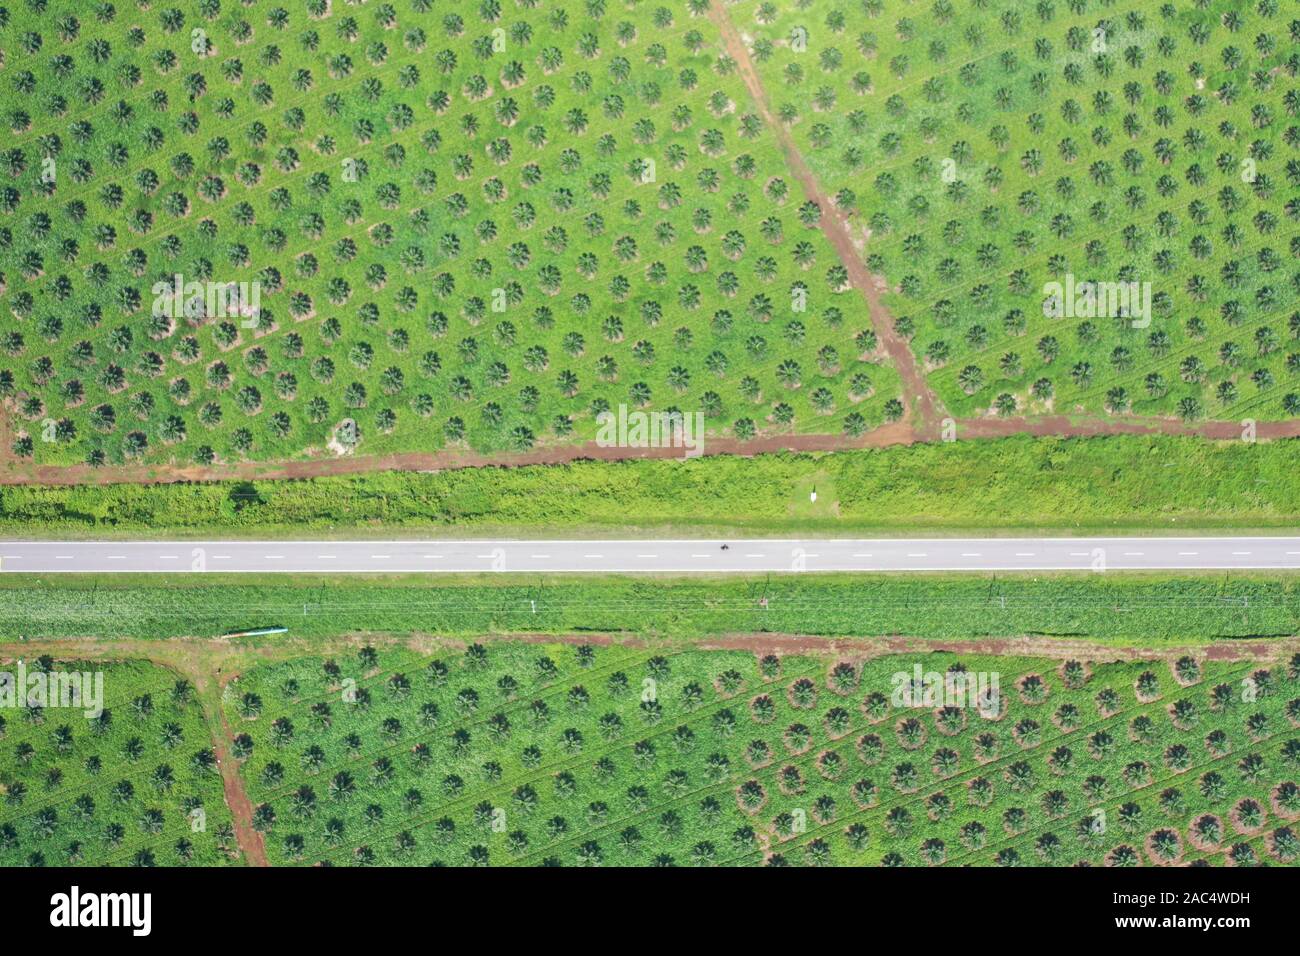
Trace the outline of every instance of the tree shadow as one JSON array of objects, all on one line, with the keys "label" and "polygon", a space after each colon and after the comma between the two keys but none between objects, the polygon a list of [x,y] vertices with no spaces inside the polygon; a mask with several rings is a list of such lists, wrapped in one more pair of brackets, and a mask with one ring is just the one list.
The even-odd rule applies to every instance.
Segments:
[{"label": "tree shadow", "polygon": [[250,481],[243,481],[235,484],[231,489],[228,497],[236,512],[242,511],[246,506],[262,505],[266,503],[254,483]]}]

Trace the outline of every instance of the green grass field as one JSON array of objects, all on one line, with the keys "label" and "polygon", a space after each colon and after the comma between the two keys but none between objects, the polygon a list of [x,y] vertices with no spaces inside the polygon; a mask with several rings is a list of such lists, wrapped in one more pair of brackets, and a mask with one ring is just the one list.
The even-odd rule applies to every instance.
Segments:
[{"label": "green grass field", "polygon": [[388,473],[303,480],[60,487],[0,486],[0,531],[14,537],[37,534],[53,537],[196,535],[370,535],[545,535],[876,534],[1132,530],[1164,532],[1292,528],[1300,514],[1300,493],[1293,479],[1296,441],[1208,443],[1197,438],[1112,437],[1068,440],[1015,438],[817,454],[775,454],[752,457],[712,456],[683,461],[576,462],[568,465],[467,469],[435,473]]},{"label": "green grass field", "polygon": [[[855,661],[691,650],[668,654],[589,646],[493,644],[428,659],[367,648],[352,659],[304,659],[248,672],[226,697],[258,828],[275,863],[502,865],[1030,865],[1170,863],[1200,859],[1216,863],[1294,863],[1300,850],[1292,821],[1300,814],[1297,663],[1269,670],[1186,658],[1177,664],[1105,664],[941,655]],[[908,706],[894,696],[916,669],[996,674],[1000,690],[987,715],[963,706]]]},{"label": "green grass field", "polygon": [[350,633],[454,635],[591,633],[657,640],[734,633],[806,634],[836,636],[901,635],[923,638],[970,639],[1032,635],[1087,638],[1151,646],[1226,639],[1287,637],[1300,632],[1300,581],[1289,575],[1061,574],[1051,575],[801,575],[658,578],[536,576],[343,578],[291,576],[262,581],[245,576],[59,575],[39,580],[20,574],[0,577],[0,629],[38,644],[40,638],[79,637],[150,639],[192,636],[204,639],[257,627],[288,626],[288,636],[260,640],[310,648],[312,640]]},{"label": "green grass field", "polygon": [[[953,2],[744,0],[727,8],[747,40],[773,105],[826,189],[852,218],[872,271],[889,279],[888,304],[943,401],[955,415],[1073,412],[1178,416],[1188,419],[1294,418],[1300,411],[1299,311],[1300,124],[1300,23],[1286,3],[1214,1]],[[1149,325],[1111,313],[1045,318],[1046,285],[1074,280],[1150,284]]]}]

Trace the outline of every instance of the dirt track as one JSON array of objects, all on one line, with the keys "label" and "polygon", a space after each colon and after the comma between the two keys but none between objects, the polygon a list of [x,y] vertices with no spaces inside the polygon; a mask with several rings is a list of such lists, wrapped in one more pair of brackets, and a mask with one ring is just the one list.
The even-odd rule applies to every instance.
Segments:
[{"label": "dirt track", "polygon": [[[205,716],[214,730],[212,734],[213,744],[223,782],[223,789],[227,805],[231,811],[237,842],[248,865],[260,867],[269,867],[263,835],[253,827],[253,808],[239,771],[239,763],[232,755],[230,746],[234,738],[224,711],[220,706],[221,695],[225,682],[222,676],[203,672],[191,676],[201,699],[204,703]],[[221,732],[215,732],[218,724]]]},{"label": "dirt track", "polygon": [[[385,471],[435,471],[468,468],[562,464],[580,460],[681,459],[681,448],[631,448],[603,447],[590,442],[583,444],[538,448],[527,452],[482,454],[470,451],[413,452],[376,456],[346,456],[282,462],[246,462],[206,467],[160,465],[92,468],[88,466],[40,466],[26,463],[12,464],[0,473],[0,485],[58,485],[131,483],[142,484],[193,481],[305,478]],[[709,438],[703,450],[706,455],[750,455],[788,451],[831,451],[852,448],[881,448],[915,442],[914,430],[904,421],[880,426],[853,440],[841,434],[797,434],[768,436],[747,441]]]},{"label": "dirt track", "polygon": [[1076,659],[1090,663],[1139,660],[1172,661],[1186,655],[1204,654],[1208,659],[1220,661],[1283,661],[1300,650],[1300,640],[1286,639],[1267,642],[1222,642],[1210,644],[1148,647],[1104,644],[1083,639],[1036,636],[989,639],[953,640],[908,637],[904,636],[831,638],[793,634],[731,634],[699,642],[703,649],[751,650],[757,653],[825,653],[863,659],[899,654],[921,654],[942,651],[963,654],[1045,658],[1057,660]]},{"label": "dirt track", "polygon": [[868,305],[871,320],[879,341],[902,378],[905,408],[916,432],[924,435],[937,426],[939,402],[917,365],[908,343],[895,332],[892,317],[879,299],[880,282],[868,272],[853,242],[846,219],[823,190],[785,127],[773,114],[766,93],[744,43],[721,2],[715,2],[709,6],[709,17],[718,28],[727,53],[735,59],[741,76],[764,122],[777,138],[789,169],[801,185],[806,196],[817,204],[822,211],[820,226],[849,275],[851,284],[862,294]]},{"label": "dirt track", "polygon": [[[207,467],[164,465],[91,468],[87,466],[42,466],[26,463],[0,464],[0,485],[41,485],[46,486],[138,484],[232,480],[276,480],[391,471],[438,471],[471,468],[563,464],[583,460],[617,460],[680,459],[680,448],[610,448],[588,443],[582,445],[554,446],[521,453],[480,453],[468,451],[417,452],[273,462],[245,462]],[[1023,435],[1037,437],[1091,437],[1111,435],[1148,435],[1193,436],[1222,441],[1241,441],[1244,427],[1237,421],[1211,421],[1190,425],[1174,418],[1132,417],[1117,419],[1074,418],[1060,415],[1025,418],[967,418],[951,420],[959,440],[988,440]],[[880,426],[855,439],[839,434],[807,434],[766,436],[749,441],[710,438],[703,454],[748,456],[786,452],[832,452],[852,449],[885,448],[935,440],[931,433],[943,422],[931,422],[924,428],[912,421],[905,420]],[[1300,437],[1300,419],[1257,423],[1255,439],[1262,441]]]},{"label": "dirt track", "polygon": [[[1118,419],[1072,419],[1066,416],[1045,416],[1036,418],[976,419],[962,419],[957,421],[960,436],[964,438],[997,438],[1018,435],[1077,437],[1108,435],[1152,435],[1195,436],[1216,440],[1242,440],[1244,428],[1242,422],[1226,421],[1208,421],[1192,425],[1177,419],[1146,417],[1133,417]],[[1254,426],[1256,440],[1264,440],[1300,437],[1300,418],[1282,421],[1260,422]]]}]

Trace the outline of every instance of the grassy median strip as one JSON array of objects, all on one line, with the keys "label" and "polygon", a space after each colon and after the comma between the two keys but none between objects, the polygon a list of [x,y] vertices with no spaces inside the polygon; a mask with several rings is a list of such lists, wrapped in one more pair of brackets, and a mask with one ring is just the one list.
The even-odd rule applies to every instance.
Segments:
[{"label": "grassy median strip", "polygon": [[1266,443],[1207,443],[1198,439],[1124,436],[1070,439],[1016,438],[815,454],[774,454],[748,458],[720,456],[683,461],[583,461],[561,465],[451,470],[437,473],[385,473],[297,480],[60,487],[0,487],[0,533],[12,536],[179,535],[218,531],[228,535],[263,535],[422,532],[441,534],[684,532],[900,533],[906,531],[1192,529],[1262,529],[1294,526],[1300,513],[1300,484],[1292,480],[1297,447],[1293,439]]},{"label": "grassy median strip", "polygon": [[1287,575],[1162,574],[1062,575],[833,575],[666,578],[545,576],[340,578],[297,576],[257,584],[248,576],[11,576],[0,577],[0,629],[12,638],[213,636],[260,627],[285,626],[293,639],[359,632],[418,632],[447,635],[586,632],[687,637],[736,632],[792,633],[834,636],[902,635],[954,639],[1035,635],[1080,636],[1147,643],[1291,635],[1300,630],[1300,577]]}]

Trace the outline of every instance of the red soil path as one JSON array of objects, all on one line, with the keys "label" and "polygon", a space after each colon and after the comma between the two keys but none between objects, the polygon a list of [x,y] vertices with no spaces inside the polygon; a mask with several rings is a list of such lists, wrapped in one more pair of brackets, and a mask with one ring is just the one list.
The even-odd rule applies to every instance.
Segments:
[{"label": "red soil path", "polygon": [[921,654],[940,651],[962,654],[1080,660],[1090,663],[1139,660],[1174,661],[1183,656],[1203,656],[1214,661],[1285,661],[1300,649],[1300,641],[1290,638],[1266,642],[1222,642],[1196,645],[1144,647],[1104,644],[1083,639],[1031,636],[989,639],[951,640],[900,636],[878,637],[825,637],[810,635],[766,633],[762,634],[736,633],[700,641],[695,645],[703,649],[751,650],[755,653],[826,653],[862,659],[899,654]]},{"label": "red soil path", "polygon": [[[0,485],[146,484],[191,481],[307,478],[384,471],[436,471],[495,466],[510,467],[567,463],[579,460],[680,459],[684,452],[679,448],[635,448],[603,447],[591,442],[579,445],[555,445],[517,453],[505,452],[485,454],[472,451],[409,452],[367,456],[347,456],[276,462],[242,462],[210,466],[155,465],[92,467],[84,465],[59,466],[12,463],[6,468],[0,464]],[[729,438],[709,438],[704,444],[703,455],[751,455],[784,451],[832,451],[853,448],[880,448],[915,442],[914,430],[905,422],[888,423],[853,439],[841,434],[796,434],[767,436],[745,441]]]},{"label": "red soil path", "polygon": [[[191,481],[291,479],[388,471],[437,471],[470,468],[563,464],[581,460],[680,459],[682,449],[601,447],[592,442],[580,445],[556,445],[518,453],[481,453],[470,451],[411,452],[383,455],[334,457],[282,462],[241,462],[204,467],[169,465],[112,466],[106,467],[37,465],[29,462],[0,462],[0,485],[152,484]],[[1159,435],[1199,437],[1214,440],[1242,440],[1244,427],[1237,421],[1212,421],[1190,424],[1177,419],[1138,417],[1109,419],[1058,416],[954,419],[957,438],[963,439],[994,439],[1025,435],[1039,437],[1085,437],[1111,435]],[[860,448],[883,448],[934,440],[913,423],[905,420],[881,426],[853,439],[841,434],[798,434],[766,436],[747,441],[730,438],[708,439],[703,454],[748,456],[782,452],[829,452]],[[1254,436],[1261,441],[1300,437],[1300,419],[1256,423]],[[926,432],[943,423],[933,422]]]},{"label": "red soil path", "polygon": [[[1078,437],[1105,435],[1178,435],[1220,440],[1242,440],[1245,429],[1241,422],[1227,421],[1209,421],[1190,425],[1178,419],[1147,417],[1134,417],[1115,419],[1072,419],[1066,416],[1044,416],[1032,418],[1017,417],[1002,419],[983,418],[958,420],[959,434],[961,438],[997,438],[1017,435]],[[1262,440],[1300,437],[1300,419],[1254,423],[1255,439]]]},{"label": "red soil path", "polygon": [[[234,736],[224,711],[219,705],[220,691],[224,687],[225,679],[218,679],[216,695],[212,703],[217,712],[216,716],[220,724],[220,733],[213,733],[213,744],[222,778],[225,801],[232,814],[232,822],[237,842],[250,866],[269,867],[263,835],[253,827],[253,808],[239,771],[239,762],[232,756],[230,748]],[[196,678],[196,686],[202,691],[210,681],[210,675],[204,673],[201,678]],[[208,714],[210,722],[214,715]]]},{"label": "red soil path", "polygon": [[[95,468],[83,465],[56,466],[0,460],[0,485],[148,484],[193,481],[290,479],[389,471],[437,471],[470,468],[562,464],[582,460],[676,459],[682,456],[681,448],[605,448],[591,442],[580,445],[551,446],[518,453],[485,453],[452,450],[322,458],[275,462],[241,462],[204,467],[168,465],[114,466]],[[963,439],[995,439],[1025,435],[1039,437],[1086,437],[1112,435],[1159,435],[1199,437],[1214,440],[1242,440],[1243,424],[1232,421],[1212,421],[1190,424],[1177,419],[1146,417],[1105,419],[1058,416],[954,419],[957,438]],[[766,436],[747,441],[730,438],[708,439],[703,454],[748,456],[782,452],[829,452],[860,448],[883,448],[934,440],[910,421],[885,424],[854,439],[841,434],[798,434]],[[1256,423],[1254,436],[1260,441],[1300,437],[1300,419]],[[932,431],[941,421],[924,430]]]},{"label": "red soil path", "polygon": [[709,8],[709,17],[718,29],[726,51],[736,62],[741,76],[763,120],[776,136],[790,171],[800,183],[806,196],[818,204],[822,211],[820,226],[849,275],[851,284],[862,294],[868,305],[871,320],[878,339],[900,376],[903,384],[904,404],[917,429],[923,432],[937,423],[939,402],[917,365],[907,342],[895,332],[892,318],[880,301],[879,290],[881,284],[868,272],[855,247],[846,219],[822,189],[784,126],[773,114],[765,91],[744,43],[721,2],[712,2]]}]

